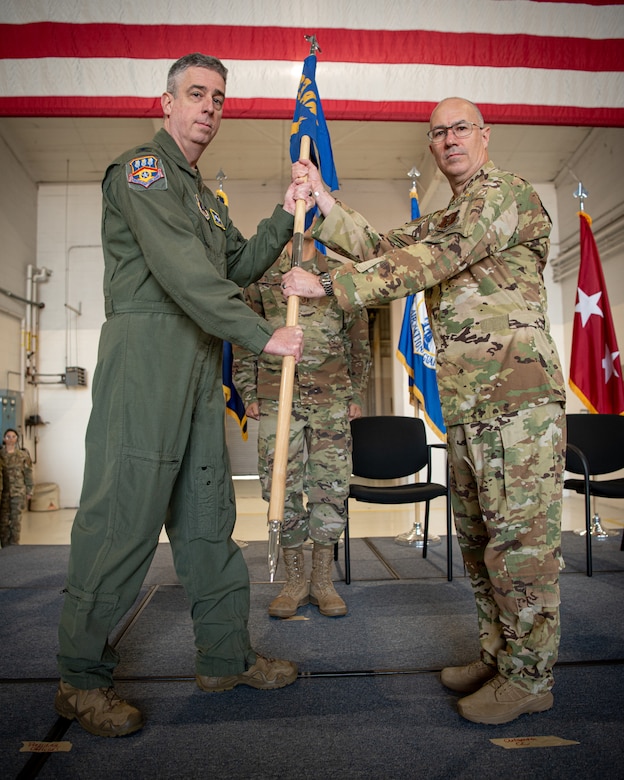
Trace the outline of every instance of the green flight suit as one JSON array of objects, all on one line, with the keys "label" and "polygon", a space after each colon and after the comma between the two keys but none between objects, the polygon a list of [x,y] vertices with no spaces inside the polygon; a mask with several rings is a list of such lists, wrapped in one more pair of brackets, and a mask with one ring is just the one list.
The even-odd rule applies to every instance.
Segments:
[{"label": "green flight suit", "polygon": [[257,235],[247,242],[231,222],[227,209],[203,184],[199,172],[188,164],[171,135],[161,129],[150,143],[121,155],[108,169],[103,182],[102,240],[105,264],[104,292],[107,320],[102,329],[93,387],[93,407],[86,435],[86,465],[80,506],[74,523],[65,601],[59,629],[61,678],[75,686],[86,689],[110,685],[118,657],[107,641],[111,631],[138,596],[165,523],[177,573],[189,599],[197,649],[196,670],[201,675],[218,676],[241,673],[257,660],[248,636],[249,582],[246,564],[231,535],[235,520],[235,500],[225,439],[225,410],[222,383],[222,340],[229,340],[260,354],[275,329],[248,308],[240,290],[258,278],[273,263],[292,234],[293,218],[280,207],[258,226]]}]

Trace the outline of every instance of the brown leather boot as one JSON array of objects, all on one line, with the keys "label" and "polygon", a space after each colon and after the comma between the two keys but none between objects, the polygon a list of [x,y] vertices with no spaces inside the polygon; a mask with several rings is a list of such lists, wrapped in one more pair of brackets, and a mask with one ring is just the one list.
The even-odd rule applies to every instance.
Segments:
[{"label": "brown leather boot", "polygon": [[336,591],[331,578],[331,569],[333,562],[333,545],[321,545],[315,542],[313,546],[312,569],[310,585],[310,602],[319,607],[319,611],[325,616],[334,617],[346,615],[348,607]]},{"label": "brown leather boot", "polygon": [[245,685],[261,690],[272,690],[287,686],[297,680],[298,670],[296,664],[287,660],[268,658],[258,655],[255,663],[247,671],[237,674],[215,677],[196,674],[196,683],[201,690],[208,692],[217,692],[228,691],[239,685]]},{"label": "brown leather boot", "polygon": [[114,737],[127,735],[141,729],[143,725],[143,717],[139,710],[118,696],[113,688],[79,689],[62,680],[60,680],[54,703],[56,711],[63,717],[71,720],[76,719],[83,728],[94,735],[106,737]]},{"label": "brown leather boot", "polygon": [[286,583],[279,594],[270,604],[268,610],[269,615],[281,618],[287,618],[295,615],[298,608],[309,603],[309,584],[305,575],[304,558],[303,548],[301,546],[294,548],[283,548],[283,555],[286,571]]}]

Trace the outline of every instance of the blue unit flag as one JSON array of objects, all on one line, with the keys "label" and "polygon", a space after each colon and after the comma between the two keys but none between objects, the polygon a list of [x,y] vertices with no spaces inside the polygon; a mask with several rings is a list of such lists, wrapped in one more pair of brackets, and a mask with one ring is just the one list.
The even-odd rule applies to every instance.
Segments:
[{"label": "blue unit flag", "polygon": [[[436,372],[436,351],[429,322],[423,291],[407,297],[397,353],[397,357],[404,366],[408,374],[408,378],[410,397],[420,403],[427,422],[441,440],[445,439],[446,430],[442,415]],[[412,220],[418,219],[420,215],[415,187],[410,191]]]},{"label": "blue unit flag", "polygon": [[240,428],[242,439],[247,442],[248,436],[248,420],[246,416],[244,404],[234,384],[232,376],[232,371],[233,357],[232,346],[230,342],[224,340],[223,345],[222,380],[226,406],[226,413],[232,417],[238,424]]},{"label": "blue unit flag", "polygon": [[315,79],[317,57],[310,54],[304,61],[302,74],[298,90],[294,116],[291,129],[290,144],[290,154],[292,163],[299,159],[301,138],[307,135],[311,141],[311,159],[317,166],[325,183],[331,191],[339,189],[339,184],[333,158],[330,138]]}]

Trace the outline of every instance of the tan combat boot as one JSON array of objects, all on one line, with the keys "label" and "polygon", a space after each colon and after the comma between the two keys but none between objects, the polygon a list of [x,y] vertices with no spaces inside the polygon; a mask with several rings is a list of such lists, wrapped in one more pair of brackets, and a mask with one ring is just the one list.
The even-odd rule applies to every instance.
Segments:
[{"label": "tan combat boot", "polygon": [[309,603],[309,584],[305,575],[304,558],[303,548],[300,546],[295,548],[283,548],[283,555],[286,571],[286,583],[279,594],[269,605],[268,612],[272,617],[286,618],[294,616],[298,608]]},{"label": "tan combat boot", "polygon": [[441,674],[441,681],[445,686],[451,690],[462,693],[474,693],[497,674],[497,667],[488,665],[481,660],[476,660],[465,666],[447,667],[442,669]]},{"label": "tan combat boot", "polygon": [[347,613],[347,608],[345,603],[335,590],[331,577],[331,569],[333,562],[333,545],[320,545],[315,542],[313,546],[312,571],[310,585],[310,602],[318,606],[321,614],[331,617],[342,616]]},{"label": "tan combat boot", "polygon": [[143,717],[139,710],[118,696],[113,687],[106,687],[91,689],[79,689],[62,680],[60,680],[54,703],[57,713],[63,717],[71,720],[76,719],[83,728],[94,735],[106,737],[114,737],[127,735],[141,729],[143,725]]},{"label": "tan combat boot", "polygon": [[516,685],[501,675],[497,675],[482,686],[477,692],[458,701],[458,711],[461,716],[472,722],[494,725],[507,723],[526,713],[537,713],[546,711],[553,706],[553,694],[548,690],[533,694]]},{"label": "tan combat boot", "polygon": [[239,685],[244,685],[261,690],[271,690],[284,687],[292,683],[297,679],[298,671],[296,664],[287,660],[268,658],[258,655],[255,663],[246,672],[218,677],[207,676],[196,674],[196,683],[201,690],[208,692],[217,692],[228,691]]}]

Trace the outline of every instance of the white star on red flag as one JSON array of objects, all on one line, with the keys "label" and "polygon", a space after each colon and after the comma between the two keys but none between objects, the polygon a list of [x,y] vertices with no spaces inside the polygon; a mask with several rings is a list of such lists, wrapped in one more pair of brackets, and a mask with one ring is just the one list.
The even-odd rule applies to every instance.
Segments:
[{"label": "white star on red flag", "polygon": [[619,356],[619,351],[611,352],[607,344],[605,347],[605,355],[602,364],[605,374],[605,385],[612,376],[619,377],[619,375],[614,365],[615,361]]},{"label": "white star on red flag", "polygon": [[591,228],[591,217],[580,211],[580,261],[573,329],[569,385],[574,392],[592,413],[624,415],[624,387],[620,357],[605,281],[598,251]]},{"label": "white star on red flag", "polygon": [[585,326],[589,317],[593,314],[603,317],[604,316],[602,311],[598,305],[598,303],[603,293],[600,291],[592,295],[588,295],[582,291],[580,287],[578,289],[578,302],[574,311],[580,313],[583,327]]}]

